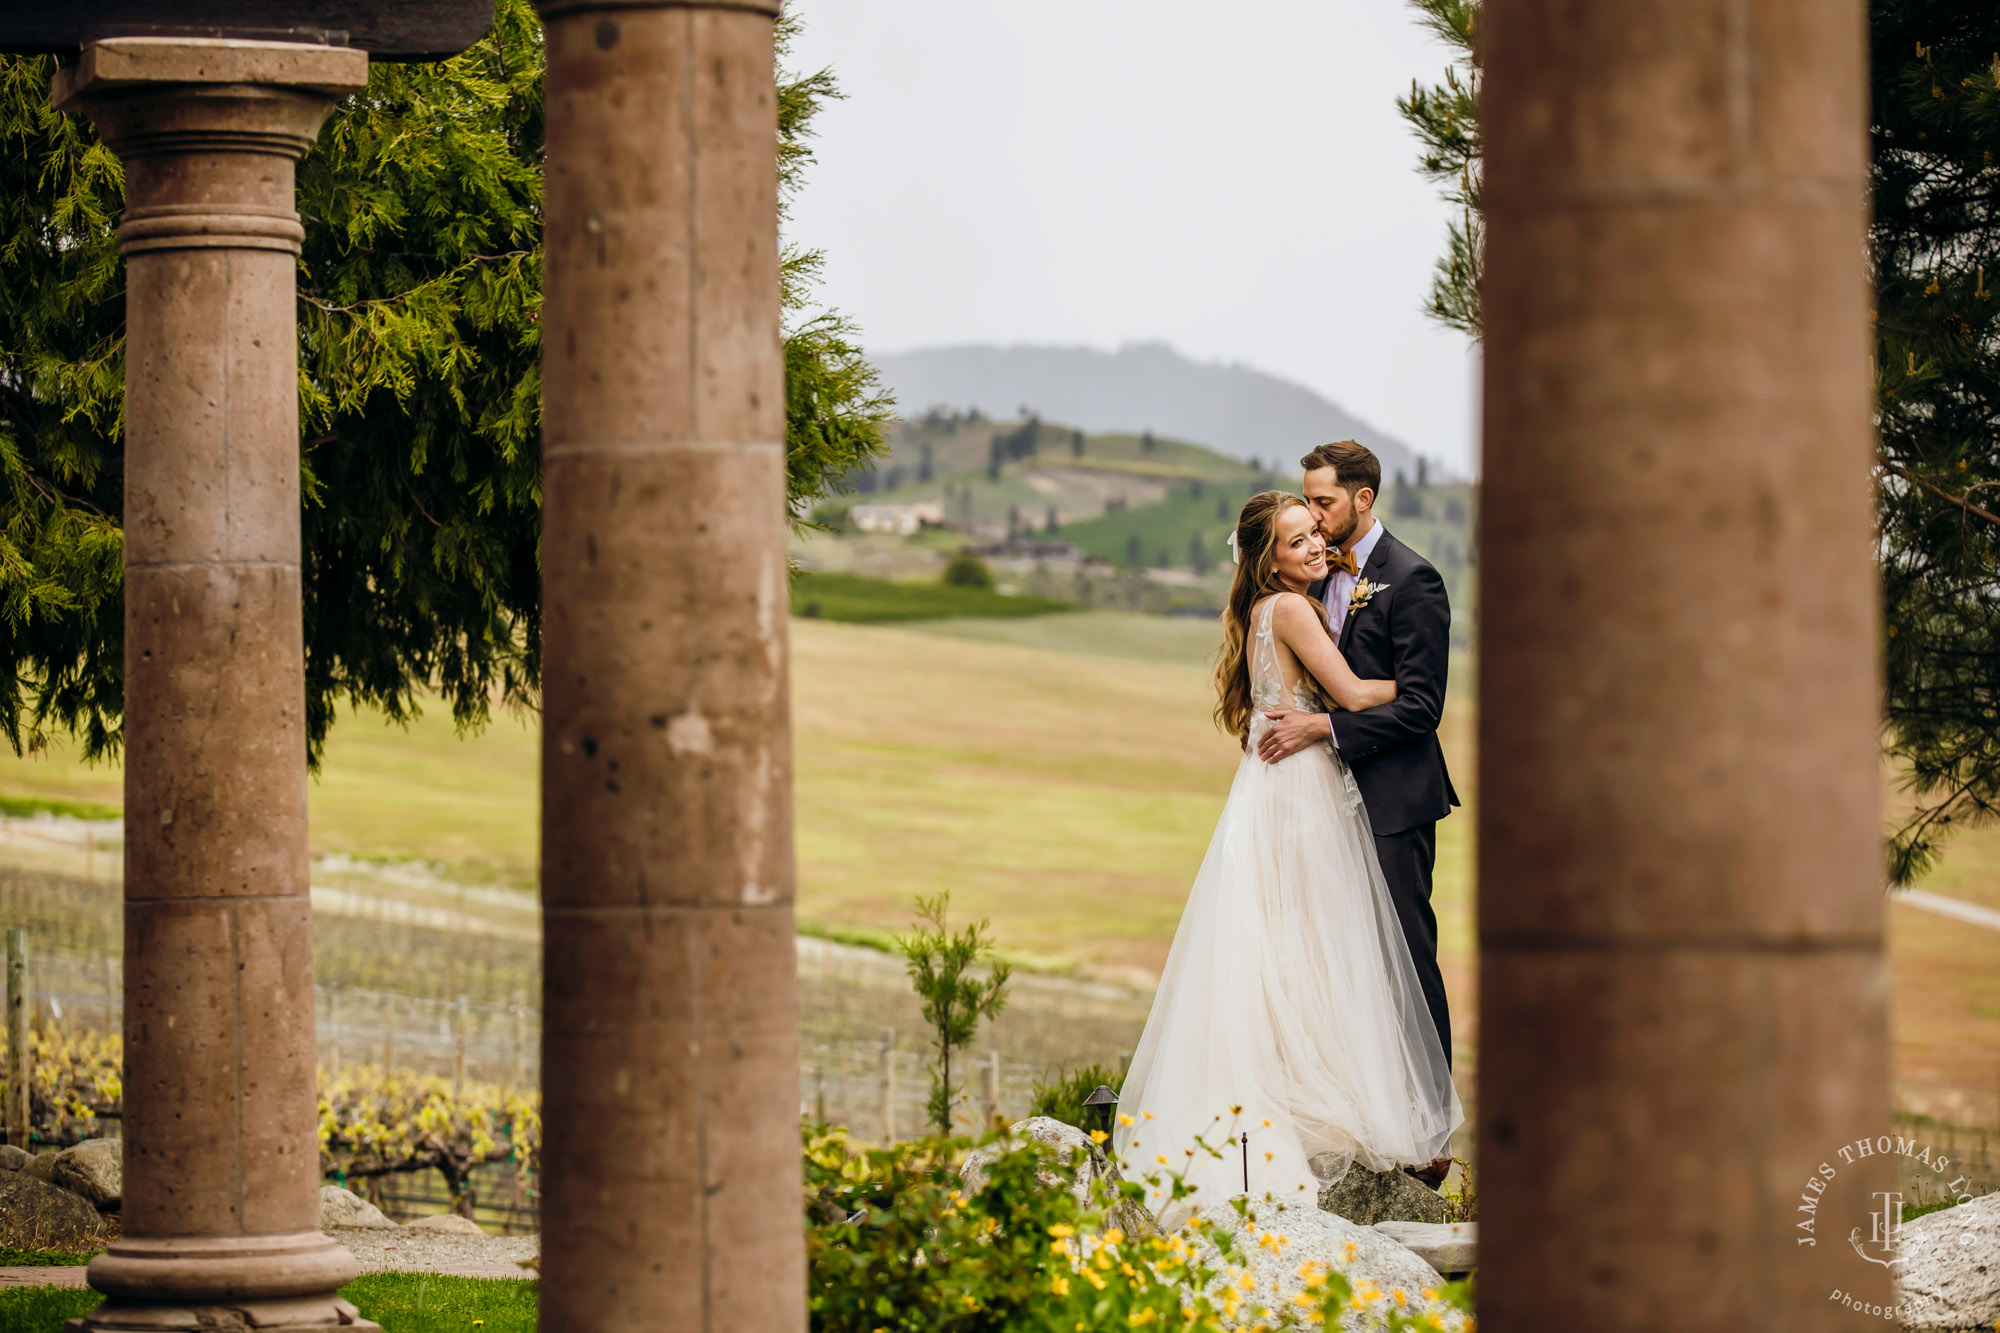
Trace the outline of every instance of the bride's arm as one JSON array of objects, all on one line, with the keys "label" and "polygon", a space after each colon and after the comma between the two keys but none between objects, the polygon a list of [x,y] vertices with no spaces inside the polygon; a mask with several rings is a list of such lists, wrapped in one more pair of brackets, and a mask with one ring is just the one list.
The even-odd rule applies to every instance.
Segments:
[{"label": "bride's arm", "polygon": [[1339,651],[1309,599],[1296,595],[1281,596],[1273,613],[1273,626],[1276,636],[1283,640],[1336,706],[1347,711],[1359,711],[1391,702],[1398,696],[1394,680],[1364,680],[1358,677]]}]

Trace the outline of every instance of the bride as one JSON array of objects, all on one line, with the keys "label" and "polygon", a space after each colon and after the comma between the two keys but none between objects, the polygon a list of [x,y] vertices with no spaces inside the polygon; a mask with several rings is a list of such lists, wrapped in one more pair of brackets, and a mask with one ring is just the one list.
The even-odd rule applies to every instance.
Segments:
[{"label": "bride", "polygon": [[[1383,878],[1357,783],[1331,747],[1315,746],[1272,765],[1256,756],[1265,713],[1277,708],[1319,710],[1321,692],[1342,710],[1371,708],[1396,697],[1394,681],[1359,680],[1340,654],[1308,589],[1327,574],[1326,546],[1303,499],[1267,491],[1246,502],[1236,527],[1237,564],[1224,617],[1225,643],[1216,675],[1218,725],[1247,742],[1244,757],[1180,922],[1153,1007],[1124,1081],[1114,1147],[1130,1178],[1158,1174],[1148,1199],[1166,1227],[1243,1189],[1245,1168],[1240,1136],[1248,1133],[1248,1193],[1315,1206],[1319,1187],[1337,1181],[1356,1160],[1377,1171],[1430,1163],[1443,1154],[1463,1114]],[[1197,1196],[1170,1211],[1165,1176],[1180,1171]]]}]

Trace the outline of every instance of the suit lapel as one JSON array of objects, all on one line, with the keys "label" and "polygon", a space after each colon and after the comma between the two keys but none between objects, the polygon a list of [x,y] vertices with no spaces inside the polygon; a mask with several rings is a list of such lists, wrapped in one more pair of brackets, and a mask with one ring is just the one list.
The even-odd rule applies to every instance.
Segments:
[{"label": "suit lapel", "polygon": [[[1385,526],[1381,535],[1377,540],[1366,564],[1360,572],[1360,579],[1377,582],[1386,567],[1394,539]],[[1347,650],[1359,616],[1358,611],[1346,611],[1338,644],[1343,653]]]}]

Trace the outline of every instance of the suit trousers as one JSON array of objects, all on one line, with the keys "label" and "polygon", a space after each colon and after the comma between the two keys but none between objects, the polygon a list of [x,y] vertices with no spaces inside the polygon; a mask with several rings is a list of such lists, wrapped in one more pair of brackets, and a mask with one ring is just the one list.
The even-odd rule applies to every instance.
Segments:
[{"label": "suit trousers", "polygon": [[1436,1029],[1448,1067],[1452,1056],[1451,1030],[1446,991],[1437,959],[1437,923],[1431,900],[1436,852],[1436,823],[1431,821],[1394,834],[1374,836],[1378,857],[1413,963],[1422,993]]}]

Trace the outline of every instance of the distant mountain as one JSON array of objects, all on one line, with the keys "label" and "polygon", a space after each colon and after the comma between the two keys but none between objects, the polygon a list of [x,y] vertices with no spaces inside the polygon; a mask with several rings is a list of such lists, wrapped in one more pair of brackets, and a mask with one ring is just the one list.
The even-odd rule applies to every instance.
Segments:
[{"label": "distant mountain", "polygon": [[1256,459],[1282,472],[1315,444],[1342,438],[1359,439],[1382,458],[1386,482],[1400,470],[1415,474],[1416,451],[1303,386],[1239,364],[1197,363],[1162,343],[1129,344],[1113,354],[1083,347],[963,345],[870,355],[906,417],[916,417],[932,407],[977,408],[991,416],[1010,417],[1024,406],[1043,418],[1095,432],[1148,430],[1204,445],[1239,460]]}]

